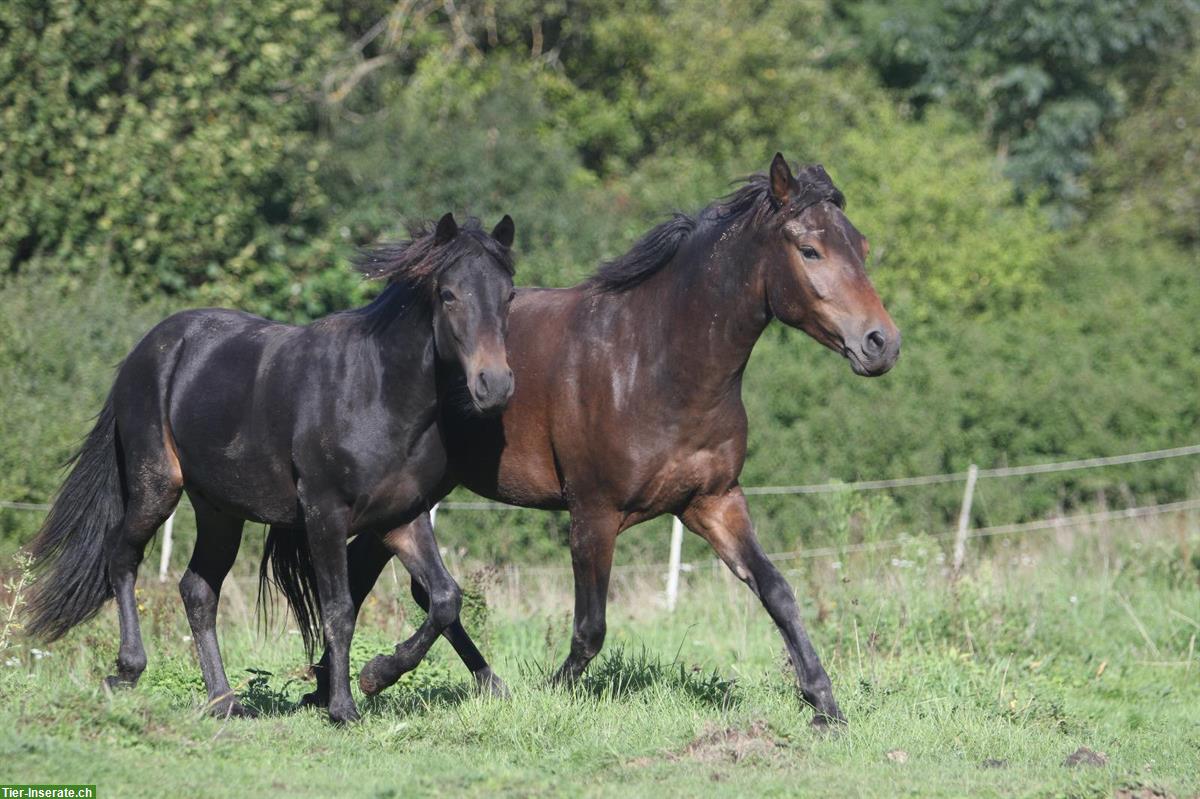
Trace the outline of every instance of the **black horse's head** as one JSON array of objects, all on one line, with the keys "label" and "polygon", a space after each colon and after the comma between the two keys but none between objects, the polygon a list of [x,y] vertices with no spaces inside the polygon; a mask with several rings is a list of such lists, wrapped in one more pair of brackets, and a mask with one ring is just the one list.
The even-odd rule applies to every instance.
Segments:
[{"label": "black horse's head", "polygon": [[513,374],[507,363],[505,340],[509,307],[514,295],[511,261],[508,252],[513,242],[514,222],[506,214],[486,238],[458,225],[449,212],[437,224],[435,239],[443,247],[456,247],[460,252],[437,273],[433,287],[433,322],[435,346],[440,358],[457,362],[462,369],[472,403],[481,414],[491,414],[503,410],[514,390]]},{"label": "black horse's head", "polygon": [[366,250],[356,266],[367,277],[388,279],[399,300],[389,305],[407,309],[413,302],[427,306],[431,317],[434,349],[440,362],[454,364],[461,370],[471,405],[477,413],[488,415],[502,411],[512,394],[515,383],[507,361],[505,342],[509,306],[514,295],[512,247],[514,235],[514,221],[506,214],[489,235],[473,217],[460,226],[449,212],[434,225],[428,223],[414,230],[410,240]]}]

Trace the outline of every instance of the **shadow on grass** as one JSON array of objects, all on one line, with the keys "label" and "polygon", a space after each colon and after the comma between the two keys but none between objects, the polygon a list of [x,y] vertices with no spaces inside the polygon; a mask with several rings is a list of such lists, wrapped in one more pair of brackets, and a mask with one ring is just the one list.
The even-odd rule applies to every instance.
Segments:
[{"label": "shadow on grass", "polygon": [[270,671],[251,668],[246,670],[251,675],[244,689],[238,692],[240,703],[259,717],[269,717],[290,715],[301,709],[299,702],[290,698],[290,689],[299,683],[293,679],[288,679],[279,687],[272,686],[270,680],[274,675]]},{"label": "shadow on grass", "polygon": [[365,697],[362,703],[362,709],[368,713],[405,716],[422,714],[434,709],[453,707],[461,704],[475,695],[475,691],[460,681],[438,682],[413,686],[394,686],[375,696]]},{"label": "shadow on grass", "polygon": [[[716,671],[704,672],[697,666],[688,666],[677,659],[665,662],[659,655],[651,653],[643,646],[632,652],[617,645],[593,661],[579,682],[571,691],[575,696],[615,701],[653,690],[662,690],[682,693],[700,704],[723,710],[729,709],[739,704],[741,699],[734,680],[722,678]],[[520,671],[532,682],[548,685],[552,683],[553,671],[547,664],[534,661],[525,661]]]}]

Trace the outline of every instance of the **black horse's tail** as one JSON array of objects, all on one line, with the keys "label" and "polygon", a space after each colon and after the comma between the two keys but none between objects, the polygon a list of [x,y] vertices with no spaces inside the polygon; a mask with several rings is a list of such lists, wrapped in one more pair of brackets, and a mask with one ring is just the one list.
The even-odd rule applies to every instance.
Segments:
[{"label": "black horse's tail", "polygon": [[258,608],[262,610],[268,590],[273,587],[283,594],[301,635],[307,658],[313,659],[317,642],[321,639],[322,621],[316,591],[316,575],[304,530],[285,529],[272,526],[266,538],[259,574]]},{"label": "black horse's tail", "polygon": [[113,594],[108,577],[107,543],[111,532],[123,519],[125,505],[118,459],[118,443],[115,416],[110,395],[81,448],[68,463],[73,465],[30,549],[39,575],[32,588],[26,630],[44,641],[55,641],[75,626],[91,618]]}]

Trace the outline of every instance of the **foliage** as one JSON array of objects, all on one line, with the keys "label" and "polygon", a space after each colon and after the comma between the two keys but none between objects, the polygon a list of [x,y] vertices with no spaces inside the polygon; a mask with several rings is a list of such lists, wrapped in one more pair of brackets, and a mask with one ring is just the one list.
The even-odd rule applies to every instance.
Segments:
[{"label": "foliage", "polygon": [[1096,203],[1101,217],[1094,226],[1100,229],[1116,227],[1122,231],[1121,241],[1152,240],[1165,233],[1183,246],[1200,247],[1200,93],[1195,89],[1200,83],[1200,49],[1194,49],[1173,63],[1153,82],[1140,106],[1116,127],[1099,156],[1093,179],[1095,193],[1105,201]]},{"label": "foliage", "polygon": [[885,83],[900,90],[917,105],[946,100],[983,124],[1007,161],[1006,170],[1024,193],[1047,191],[1064,215],[1074,211],[1085,197],[1085,175],[1091,163],[1092,147],[1103,128],[1123,115],[1129,94],[1141,87],[1157,61],[1189,41],[1198,6],[1194,2],[1123,0],[1052,2],[957,0],[950,3],[908,0],[902,3],[839,4],[857,21],[868,57]]},{"label": "foliage", "polygon": [[[59,468],[78,447],[100,409],[115,376],[115,368],[131,347],[166,312],[167,304],[159,300],[148,306],[138,302],[131,287],[113,276],[104,276],[66,294],[54,283],[42,276],[29,275],[10,280],[0,291],[3,313],[0,317],[0,382],[6,392],[0,419],[0,499],[45,503],[53,494],[63,476]],[[21,539],[33,532],[40,520],[39,514],[1,512],[0,535],[19,531]]]},{"label": "foliage", "polygon": [[[1038,293],[1053,235],[1033,206],[1012,206],[1010,188],[979,138],[948,113],[933,113],[920,124],[906,119],[860,69],[825,69],[820,59],[826,24],[816,5],[774,5],[749,13],[739,6],[687,3],[598,16],[560,44],[561,70],[496,52],[482,62],[455,60],[436,48],[413,66],[378,72],[371,91],[356,103],[364,121],[339,124],[330,169],[332,192],[351,239],[366,240],[395,231],[396,220],[437,215],[446,207],[466,207],[489,218],[511,210],[517,218],[523,283],[561,285],[577,282],[603,257],[614,257],[671,209],[694,210],[728,192],[736,177],[764,169],[776,148],[803,162],[823,160],[850,196],[852,216],[872,239],[881,285],[889,296],[904,293],[917,320],[948,310],[953,313],[1007,312]],[[668,14],[668,25],[655,24],[659,12]],[[610,114],[624,127],[615,133]],[[621,69],[636,58],[639,69]]]},{"label": "foliage", "polygon": [[[1065,10],[1004,2],[964,27],[973,3],[847,6],[839,3],[570,2],[352,2],[320,7],[307,0],[230,7],[214,17],[207,1],[135,4],[102,7],[22,2],[1,10],[4,142],[0,144],[1,246],[18,273],[0,280],[0,376],[9,396],[0,419],[0,498],[44,502],[109,386],[113,366],[151,324],[174,308],[208,301],[298,320],[363,301],[366,290],[343,266],[350,246],[400,234],[404,222],[452,211],[516,218],[521,285],[567,285],[579,280],[673,210],[693,211],[730,190],[731,179],[764,168],[776,148],[798,161],[823,161],[849,198],[848,215],[871,241],[870,273],[906,339],[899,367],[881,380],[863,380],[801,334],[773,324],[759,344],[745,377],[751,436],[745,484],[784,484],[885,477],[1138,450],[1189,442],[1197,428],[1197,205],[1194,146],[1197,52],[1174,49],[1176,11],[1161,4],[1100,3],[1063,32]],[[1010,169],[1023,140],[1079,167],[1092,149],[1028,138],[1058,104],[1081,98],[1102,108],[1097,168],[1087,174],[1089,221],[1055,232],[1033,195],[1018,203],[992,145],[1007,136]],[[1103,501],[1126,503],[1178,498],[1195,489],[1195,464],[1178,462],[980,487],[976,523],[1007,522]],[[495,561],[543,561],[561,556],[565,516],[522,510],[493,514],[448,513],[438,520],[442,541]],[[752,500],[765,542],[779,550],[822,539],[828,513],[800,498]],[[959,497],[953,486],[896,494],[895,524],[935,532],[953,520]],[[31,534],[36,514],[0,513],[0,530],[9,546]],[[1033,67],[1060,80],[1029,101],[996,75],[1032,81]],[[938,36],[962,43],[944,53]],[[190,526],[178,527],[186,555]]]},{"label": "foliage", "polygon": [[320,68],[336,45],[331,18],[315,0],[290,0],[174,3],[167,0],[109,0],[99,3],[16,0],[0,10],[0,194],[0,254],[10,271],[78,279],[108,271],[128,275],[144,296],[160,293],[184,294],[188,299],[298,315],[311,314],[328,305],[329,285],[345,286],[339,271],[323,277],[316,273],[330,265],[335,246],[321,234],[327,223],[327,199],[316,177],[325,149],[315,134],[316,116],[310,99]]}]

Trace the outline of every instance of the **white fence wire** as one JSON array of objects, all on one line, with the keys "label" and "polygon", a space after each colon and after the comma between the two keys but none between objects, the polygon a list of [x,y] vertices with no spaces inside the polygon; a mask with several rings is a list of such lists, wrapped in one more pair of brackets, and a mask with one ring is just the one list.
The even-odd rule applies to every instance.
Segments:
[{"label": "white fence wire", "polygon": [[[926,486],[964,481],[966,485],[956,529],[932,535],[935,539],[955,538],[951,573],[957,575],[964,563],[966,540],[991,536],[1020,534],[1200,509],[1200,498],[1169,503],[973,529],[969,525],[975,486],[978,480],[1066,472],[1200,455],[1200,443],[1184,446],[1112,456],[981,469],[972,463],[966,471],[888,479],[801,485],[743,487],[745,495],[804,495]],[[665,563],[641,564],[614,567],[614,571],[666,571],[666,602],[672,610],[677,602],[680,572],[691,567],[683,563],[681,555],[683,527],[679,519],[673,517],[669,561]],[[773,561],[838,556],[848,553],[879,550],[901,546],[911,538],[903,536],[895,539],[834,547],[811,548],[768,555]],[[519,506],[489,501],[443,501],[430,510],[434,521],[439,510],[470,511],[517,510]],[[175,514],[165,522],[159,578],[165,580],[168,572]],[[51,506],[45,503],[0,500],[0,509],[47,512]],[[531,572],[559,572],[569,570],[562,567],[524,567]]]}]

